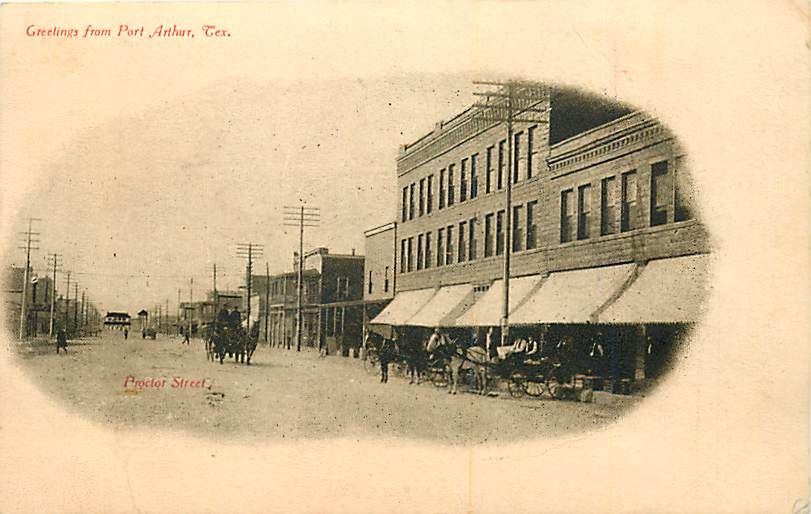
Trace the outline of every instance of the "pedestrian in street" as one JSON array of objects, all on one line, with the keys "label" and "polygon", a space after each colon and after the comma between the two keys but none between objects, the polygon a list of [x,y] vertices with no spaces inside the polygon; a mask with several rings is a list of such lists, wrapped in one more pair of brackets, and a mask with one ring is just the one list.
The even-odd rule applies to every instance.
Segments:
[{"label": "pedestrian in street", "polygon": [[127,340],[128,338],[128,329],[126,328],[124,328],[124,339]]},{"label": "pedestrian in street", "polygon": [[67,353],[67,340],[65,332],[63,329],[60,329],[57,334],[56,341],[56,350],[58,355],[60,349],[64,349],[65,353]]},{"label": "pedestrian in street", "polygon": [[189,330],[187,329],[183,329],[184,339],[182,343],[183,344],[190,344],[189,335]]}]

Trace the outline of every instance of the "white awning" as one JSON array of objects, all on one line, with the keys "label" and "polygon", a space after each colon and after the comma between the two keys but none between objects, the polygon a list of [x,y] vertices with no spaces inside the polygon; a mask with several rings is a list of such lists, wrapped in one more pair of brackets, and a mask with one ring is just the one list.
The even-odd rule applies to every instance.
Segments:
[{"label": "white awning", "polygon": [[540,288],[535,291],[510,317],[510,324],[518,325],[548,323],[585,323],[594,321],[593,315],[613,297],[617,295],[623,286],[631,277],[634,271],[635,264],[618,265],[552,273]]},{"label": "white awning", "polygon": [[[472,307],[455,321],[455,326],[500,326],[503,307],[503,280],[496,280],[484,294],[475,303]],[[533,275],[519,278],[511,278],[509,284],[510,288],[509,295],[509,308],[511,313],[543,279],[540,275]]]},{"label": "white awning", "polygon": [[419,311],[429,301],[436,291],[434,288],[429,288],[417,290],[397,292],[395,298],[374,318],[369,322],[372,324],[403,325]]},{"label": "white awning", "polygon": [[681,257],[660,259],[649,261],[637,278],[622,295],[599,315],[599,321],[606,323],[661,323],[696,322],[699,318],[708,296],[707,290],[709,275],[709,254],[700,254]]},{"label": "white awning", "polygon": [[431,299],[411,318],[406,323],[407,325],[429,327],[444,327],[453,326],[456,319],[473,305],[475,301],[475,293],[472,285],[468,284],[457,285],[441,287]]}]

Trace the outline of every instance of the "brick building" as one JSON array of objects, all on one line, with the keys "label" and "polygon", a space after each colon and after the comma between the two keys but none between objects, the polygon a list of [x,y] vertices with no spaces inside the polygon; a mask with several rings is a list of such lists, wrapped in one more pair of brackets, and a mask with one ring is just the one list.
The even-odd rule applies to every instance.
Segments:
[{"label": "brick building", "polygon": [[[326,348],[329,353],[349,354],[351,350],[359,347],[362,330],[363,310],[363,273],[364,257],[356,254],[331,254],[327,248],[317,248],[304,254],[302,289],[302,345],[306,347]],[[254,275],[251,280],[259,300],[259,315],[262,338],[265,337],[265,316],[267,312],[267,340],[274,346],[294,347],[296,343],[297,291],[298,272],[289,272],[270,276]],[[298,258],[296,254],[293,261],[293,267],[298,268]]]},{"label": "brick building", "polygon": [[[511,336],[539,338],[543,344],[566,340],[582,372],[603,375],[611,388],[620,382],[659,375],[680,335],[697,321],[706,292],[709,244],[705,227],[696,219],[691,182],[683,149],[667,128],[645,113],[576,91],[539,85],[522,87],[523,108],[533,121],[514,123],[510,156],[505,124],[482,119],[480,106],[469,108],[411,144],[402,147],[397,160],[398,201],[396,297],[373,322],[409,327],[403,331],[421,339],[432,326],[444,326],[465,338],[484,337],[484,329],[502,325],[504,259],[508,251],[510,260],[509,323]],[[512,180],[510,212],[506,212],[506,180]]]},{"label": "brick building", "polygon": [[397,277],[396,271],[397,255],[397,222],[391,222],[365,231],[365,251],[364,274],[365,285],[363,294],[364,304],[363,320],[364,327],[368,326],[369,320],[377,316],[383,308],[385,308],[394,297]]},{"label": "brick building", "polygon": [[[49,276],[39,276],[29,268],[29,283],[26,289],[26,318],[24,326],[24,332],[26,336],[35,336],[48,335],[50,327],[50,316],[52,295],[54,294],[53,281]],[[3,279],[4,285],[4,303],[6,327],[14,333],[18,332],[20,324],[20,314],[24,275],[24,267],[12,267],[6,269]],[[60,311],[55,308],[55,319],[58,325]]]}]

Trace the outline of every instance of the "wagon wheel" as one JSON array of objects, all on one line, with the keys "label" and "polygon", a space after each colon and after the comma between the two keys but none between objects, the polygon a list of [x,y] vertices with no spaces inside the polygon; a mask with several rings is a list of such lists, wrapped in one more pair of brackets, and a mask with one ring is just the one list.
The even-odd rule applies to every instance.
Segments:
[{"label": "wagon wheel", "polygon": [[528,385],[525,376],[519,373],[512,373],[509,378],[508,389],[512,397],[517,398],[521,397],[527,390]]},{"label": "wagon wheel", "polygon": [[539,397],[543,395],[545,390],[548,391],[548,384],[543,381],[527,381],[526,386],[526,391],[527,395],[534,397]]},{"label": "wagon wheel", "polygon": [[431,376],[431,382],[437,387],[443,387],[447,385],[444,370],[438,369],[439,368],[434,368],[430,370]]}]

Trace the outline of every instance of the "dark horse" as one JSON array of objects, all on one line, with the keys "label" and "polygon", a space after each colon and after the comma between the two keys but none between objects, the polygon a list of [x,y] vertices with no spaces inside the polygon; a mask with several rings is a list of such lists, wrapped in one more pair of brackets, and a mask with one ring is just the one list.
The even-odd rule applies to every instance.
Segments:
[{"label": "dark horse", "polygon": [[387,383],[388,379],[388,369],[391,362],[397,360],[398,352],[396,337],[392,339],[387,338],[377,333],[369,331],[364,341],[364,345],[367,353],[372,352],[377,355],[378,360],[380,364],[381,374],[381,383]]}]

